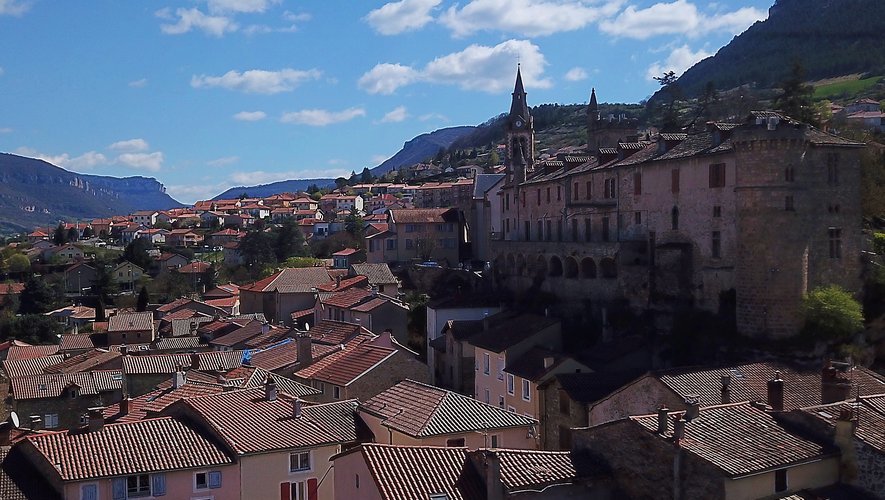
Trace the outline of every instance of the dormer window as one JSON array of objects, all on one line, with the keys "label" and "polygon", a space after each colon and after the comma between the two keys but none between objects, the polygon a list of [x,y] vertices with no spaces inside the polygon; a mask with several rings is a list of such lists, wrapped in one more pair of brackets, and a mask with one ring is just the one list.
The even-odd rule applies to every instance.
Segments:
[{"label": "dormer window", "polygon": [[71,387],[69,391],[70,398],[73,399],[79,396],[80,394],[80,389],[76,387]]}]

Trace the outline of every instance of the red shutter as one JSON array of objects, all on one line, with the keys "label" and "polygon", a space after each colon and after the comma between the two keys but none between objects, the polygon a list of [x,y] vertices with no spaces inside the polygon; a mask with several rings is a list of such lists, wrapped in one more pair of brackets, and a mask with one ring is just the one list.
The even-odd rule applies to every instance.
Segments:
[{"label": "red shutter", "polygon": [[291,500],[291,486],[289,482],[285,482],[280,484],[280,500]]},{"label": "red shutter", "polygon": [[318,482],[316,478],[311,478],[307,480],[308,492],[308,500],[318,500]]}]

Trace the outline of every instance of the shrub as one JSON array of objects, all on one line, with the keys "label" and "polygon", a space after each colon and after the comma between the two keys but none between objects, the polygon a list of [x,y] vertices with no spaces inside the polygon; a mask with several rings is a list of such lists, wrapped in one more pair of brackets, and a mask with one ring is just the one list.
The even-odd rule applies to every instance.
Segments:
[{"label": "shrub", "polygon": [[815,339],[830,342],[843,342],[848,340],[853,336],[863,330],[863,314],[861,304],[853,298],[851,294],[839,286],[832,285],[825,287],[817,288],[811,291],[804,297],[803,304],[805,319],[803,334]]}]

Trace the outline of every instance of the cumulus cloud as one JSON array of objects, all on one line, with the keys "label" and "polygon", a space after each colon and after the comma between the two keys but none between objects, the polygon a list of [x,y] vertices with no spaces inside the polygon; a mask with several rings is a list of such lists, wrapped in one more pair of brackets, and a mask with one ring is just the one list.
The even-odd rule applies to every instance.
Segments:
[{"label": "cumulus cloud", "polygon": [[273,5],[280,3],[280,0],[208,0],[208,7],[210,12],[217,13],[225,13],[229,12],[244,13],[260,13],[264,12]]},{"label": "cumulus cloud", "polygon": [[234,119],[241,121],[258,121],[262,120],[266,118],[266,113],[262,111],[242,111],[233,115]]},{"label": "cumulus cloud", "polygon": [[40,159],[52,164],[68,170],[88,170],[109,163],[107,157],[101,153],[94,151],[89,151],[77,156],[72,156],[68,153],[64,153],[59,155],[53,155],[42,153],[30,148],[25,147],[21,147],[15,150],[16,154],[23,156]]},{"label": "cumulus cloud", "polygon": [[399,106],[384,115],[380,121],[383,123],[401,122],[405,120],[408,116],[407,110],[405,106]]},{"label": "cumulus cloud", "polygon": [[196,8],[177,8],[173,14],[169,8],[165,8],[156,12],[156,16],[171,23],[161,24],[161,31],[166,34],[175,35],[187,33],[194,29],[198,29],[211,36],[220,37],[229,32],[233,32],[239,29],[238,24],[231,18],[227,16],[206,14]]},{"label": "cumulus cloud", "polygon": [[456,5],[449,8],[439,19],[441,23],[450,29],[455,36],[462,37],[481,31],[500,31],[519,34],[528,37],[550,35],[554,33],[577,30],[585,27],[591,23],[617,13],[624,0],[605,0],[593,2],[581,1],[521,0],[474,0],[461,7]]},{"label": "cumulus cloud", "polygon": [[430,113],[419,116],[419,120],[423,122],[424,121],[436,120],[448,123],[450,121],[447,116],[437,113]]},{"label": "cumulus cloud", "polygon": [[470,45],[462,51],[436,58],[420,70],[405,65],[385,63],[376,65],[359,79],[359,87],[371,94],[391,94],[401,87],[419,81],[457,86],[465,90],[477,90],[492,93],[499,92],[513,85],[514,63],[519,59],[522,63],[522,76],[527,87],[548,88],[553,85],[550,80],[543,77],[543,71],[547,63],[538,46],[523,40],[508,40],[495,46]]},{"label": "cumulus cloud", "polygon": [[384,35],[394,35],[419,29],[432,21],[431,11],[440,4],[442,0],[401,0],[397,2],[390,2],[377,9],[370,11],[365,19],[372,28],[377,32]]},{"label": "cumulus cloud", "polygon": [[0,134],[6,134],[11,133],[14,131],[13,128],[9,127],[0,127]]},{"label": "cumulus cloud", "polygon": [[739,33],[755,22],[766,18],[766,12],[753,8],[747,7],[731,12],[725,12],[708,15],[700,13],[696,5],[685,0],[677,0],[671,3],[657,3],[645,9],[639,9],[631,5],[615,17],[600,23],[600,29],[606,33],[627,38],[644,39],[659,35],[686,34],[691,37],[699,36],[718,31],[727,31],[735,34]]},{"label": "cumulus cloud", "polygon": [[676,75],[680,75],[685,71],[699,61],[712,55],[712,54],[703,50],[693,51],[685,44],[672,50],[666,61],[658,61],[654,63],[647,69],[646,78],[651,80],[655,77],[660,77],[664,72],[673,71]]},{"label": "cumulus cloud", "polygon": [[285,113],[281,117],[280,121],[284,123],[292,123],[313,126],[326,126],[331,124],[349,121],[358,117],[365,116],[366,112],[363,108],[349,108],[338,112],[319,109],[310,109]]},{"label": "cumulus cloud", "polygon": [[115,161],[125,166],[134,169],[155,172],[160,170],[164,160],[164,156],[162,152],[153,152],[151,153],[126,153],[118,155]]},{"label": "cumulus cloud", "polygon": [[108,146],[108,149],[123,152],[140,152],[147,151],[149,148],[148,142],[143,139],[137,138],[135,139],[125,140],[116,142]]},{"label": "cumulus cloud", "polygon": [[0,15],[5,15],[20,16],[29,10],[32,5],[33,1],[7,0],[0,0]]},{"label": "cumulus cloud", "polygon": [[142,88],[146,86],[148,82],[147,78],[142,78],[142,79],[131,81],[128,84],[129,87],[136,88]]},{"label": "cumulus cloud", "polygon": [[574,67],[567,72],[564,77],[566,81],[579,81],[587,79],[588,75],[586,71],[582,68],[578,67]]},{"label": "cumulus cloud", "polygon": [[239,162],[239,156],[229,156],[227,157],[223,157],[211,160],[206,162],[206,166],[218,167],[230,165]]},{"label": "cumulus cloud", "polygon": [[256,70],[249,70],[242,73],[232,70],[220,76],[194,75],[191,80],[191,86],[195,88],[212,87],[218,87],[250,93],[273,94],[294,90],[299,84],[305,81],[318,79],[321,75],[320,71],[315,69],[305,70],[298,70],[287,68],[278,71]]}]

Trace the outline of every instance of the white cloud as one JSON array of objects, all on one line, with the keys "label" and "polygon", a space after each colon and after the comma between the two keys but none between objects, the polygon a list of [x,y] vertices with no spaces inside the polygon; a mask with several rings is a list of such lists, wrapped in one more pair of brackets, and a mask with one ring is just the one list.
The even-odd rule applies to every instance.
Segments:
[{"label": "white cloud", "polygon": [[239,28],[238,24],[231,18],[226,16],[208,15],[195,8],[188,9],[180,8],[176,9],[173,15],[168,7],[156,12],[156,16],[162,19],[175,22],[161,25],[161,31],[166,34],[175,35],[187,33],[194,29],[198,29],[211,36],[220,37],[229,32],[237,31]]},{"label": "white cloud", "polygon": [[419,116],[419,121],[425,121],[436,120],[448,123],[450,121],[447,116],[437,113],[430,113]]},{"label": "white cloud", "polygon": [[191,80],[191,86],[195,88],[210,87],[218,87],[250,93],[273,94],[294,90],[299,84],[305,81],[317,79],[321,76],[321,72],[315,69],[305,70],[298,70],[287,68],[278,71],[256,70],[249,70],[242,73],[232,70],[220,76],[194,75]]},{"label": "white cloud", "polygon": [[420,70],[408,66],[386,63],[378,64],[359,79],[359,87],[371,94],[391,94],[400,87],[419,81],[441,84],[455,85],[465,90],[478,90],[495,94],[513,85],[514,63],[521,60],[523,81],[527,87],[548,88],[553,85],[550,80],[543,77],[543,71],[547,63],[538,46],[524,40],[508,40],[493,47],[478,45],[471,45],[462,51],[436,58]]},{"label": "white cloud", "polygon": [[399,106],[394,109],[384,115],[385,116],[381,119],[381,123],[401,122],[405,120],[408,116],[407,110],[405,106]]},{"label": "white cloud", "polygon": [[319,109],[311,109],[285,113],[281,117],[280,121],[284,123],[292,123],[313,126],[326,126],[331,124],[349,121],[358,117],[365,116],[366,112],[361,108],[349,108],[344,110],[336,112]]},{"label": "white cloud", "polygon": [[285,11],[282,16],[284,20],[292,23],[296,23],[305,22],[311,19],[311,15],[307,13],[294,13],[290,11]]},{"label": "white cloud", "polygon": [[451,30],[454,35],[460,37],[466,36],[478,31],[488,30],[515,33],[525,36],[543,36],[561,32],[578,30],[597,20],[614,15],[625,0],[576,1],[546,0],[474,0],[461,7],[452,5],[440,18],[440,22]]},{"label": "white cloud", "polygon": [[582,68],[578,67],[574,67],[567,72],[564,77],[566,81],[579,81],[587,79],[588,75],[586,71]]},{"label": "white cloud", "polygon": [[728,31],[735,34],[741,32],[756,21],[766,19],[767,13],[754,8],[745,7],[733,12],[718,13],[709,16],[699,12],[696,5],[685,0],[677,0],[671,3],[657,3],[645,9],[638,9],[634,6],[629,6],[616,17],[600,23],[600,28],[603,32],[617,36],[639,39],[645,39],[659,35],[685,34],[692,38],[716,31]]},{"label": "white cloud", "polygon": [[233,115],[234,119],[241,121],[258,121],[262,120],[266,118],[266,113],[262,111],[242,111]]},{"label": "white cloud", "polygon": [[33,1],[5,0],[0,0],[0,15],[5,15],[20,16],[29,10],[32,5]]},{"label": "white cloud", "polygon": [[264,12],[272,5],[280,3],[280,0],[208,0],[208,7],[210,12],[217,13],[237,12],[238,13],[260,13]]},{"label": "white cloud", "polygon": [[377,9],[371,11],[365,18],[369,25],[379,33],[385,35],[394,35],[419,29],[432,21],[431,11],[440,4],[442,0],[401,0],[397,2],[390,2]]},{"label": "white cloud", "polygon": [[373,155],[371,158],[371,163],[375,165],[379,165],[380,164],[387,160],[390,156],[386,155]]},{"label": "white cloud", "polygon": [[0,127],[0,134],[4,134],[11,133],[15,130],[14,129],[10,127]]},{"label": "white cloud", "polygon": [[654,63],[647,69],[646,78],[651,80],[655,77],[660,77],[664,72],[673,71],[676,75],[680,75],[685,71],[699,61],[713,54],[707,52],[702,49],[695,52],[690,49],[686,44],[682,46],[674,48],[665,62],[658,61]]},{"label": "white cloud", "polygon": [[[4,71],[3,67],[0,67],[0,75],[1,77],[4,73]],[[3,0],[0,0],[1,1]]]},{"label": "white cloud", "polygon": [[142,79],[131,81],[128,84],[129,87],[136,88],[142,88],[146,86],[148,82],[147,78],[142,78]]},{"label": "white cloud", "polygon": [[116,142],[108,146],[108,149],[116,151],[127,152],[140,152],[147,151],[149,148],[148,142],[143,139],[138,138],[134,139],[126,140]]},{"label": "white cloud", "polygon": [[218,167],[230,165],[238,162],[240,158],[237,156],[230,156],[226,157],[222,157],[205,162],[207,166]]},{"label": "white cloud", "polygon": [[153,152],[151,153],[125,153],[120,155],[116,158],[116,162],[133,169],[155,172],[160,170],[165,157],[162,152]]},{"label": "white cloud", "polygon": [[213,184],[208,182],[197,182],[184,185],[170,185],[166,186],[167,193],[175,199],[184,203],[193,203],[199,200],[205,200],[210,199],[233,186],[226,182]]},{"label": "white cloud", "polygon": [[25,147],[21,147],[16,149],[15,153],[23,156],[40,159],[62,168],[70,170],[86,170],[109,163],[107,157],[101,153],[94,151],[89,151],[78,156],[73,157],[67,153],[56,155],[51,155],[39,152],[33,149]]}]

